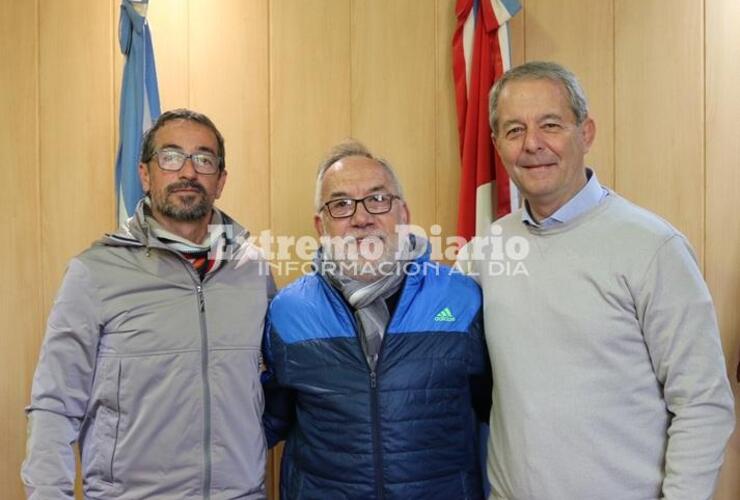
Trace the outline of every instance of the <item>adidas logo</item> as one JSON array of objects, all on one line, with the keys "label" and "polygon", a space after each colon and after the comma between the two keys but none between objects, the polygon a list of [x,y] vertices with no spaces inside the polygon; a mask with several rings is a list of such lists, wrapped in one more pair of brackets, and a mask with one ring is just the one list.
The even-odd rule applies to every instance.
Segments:
[{"label": "adidas logo", "polygon": [[457,320],[456,319],[455,317],[452,313],[448,307],[446,307],[442,310],[435,316],[434,321],[452,322]]}]

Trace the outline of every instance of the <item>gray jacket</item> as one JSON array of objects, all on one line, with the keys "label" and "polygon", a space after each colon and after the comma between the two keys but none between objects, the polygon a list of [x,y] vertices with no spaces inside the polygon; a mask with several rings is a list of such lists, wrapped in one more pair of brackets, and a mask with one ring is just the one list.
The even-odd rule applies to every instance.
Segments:
[{"label": "gray jacket", "polygon": [[73,443],[80,443],[85,499],[265,499],[264,479],[266,450],[261,421],[264,399],[260,381],[263,320],[269,299],[275,292],[265,261],[247,250],[246,231],[224,215],[224,224],[235,229],[226,249],[236,253],[202,281],[188,261],[166,247],[150,233],[140,204],[135,216],[114,235],[104,238],[71,261],[51,312],[34,380],[28,415],[27,456],[21,471],[29,499],[72,499],[75,470]]}]

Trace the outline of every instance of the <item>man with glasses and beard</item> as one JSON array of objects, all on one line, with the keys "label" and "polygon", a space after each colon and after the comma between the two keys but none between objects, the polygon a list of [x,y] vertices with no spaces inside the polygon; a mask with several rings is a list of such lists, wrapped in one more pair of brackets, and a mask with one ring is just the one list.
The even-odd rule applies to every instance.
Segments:
[{"label": "man with glasses and beard", "polygon": [[490,370],[482,335],[480,290],[472,280],[430,261],[427,241],[398,231],[411,217],[396,176],[388,163],[373,156],[363,145],[353,141],[338,145],[321,164],[317,174],[314,223],[323,243],[314,261],[315,271],[280,292],[270,306],[264,347],[268,368],[265,378],[267,401],[264,423],[269,445],[286,438],[280,482],[281,498],[444,499],[458,498],[479,499],[483,497],[475,419],[487,420],[490,406]]},{"label": "man with glasses and beard", "polygon": [[260,421],[263,409],[263,394],[260,382],[263,319],[274,288],[271,277],[259,272],[266,267],[259,259],[247,259],[247,232],[213,204],[220,196],[227,178],[223,137],[209,118],[190,110],[166,111],[144,136],[139,174],[147,196],[139,202],[136,213],[114,234],[106,236],[71,261],[52,310],[34,380],[28,414],[29,436],[22,476],[30,499],[72,499],[75,474],[74,443],[80,444],[84,498],[118,499],[167,498],[219,498],[264,499],[265,443]]}]

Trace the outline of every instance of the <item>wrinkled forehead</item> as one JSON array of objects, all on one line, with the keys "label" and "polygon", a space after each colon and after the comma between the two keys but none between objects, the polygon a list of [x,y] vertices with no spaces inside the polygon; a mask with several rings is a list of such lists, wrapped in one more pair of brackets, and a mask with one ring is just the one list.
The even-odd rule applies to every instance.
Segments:
[{"label": "wrinkled forehead", "polygon": [[567,90],[562,82],[545,78],[531,79],[522,79],[509,82],[502,88],[497,104],[497,118],[499,124],[511,119],[516,119],[524,115],[532,115],[536,117],[547,115],[558,115],[564,118],[576,118],[572,109]]},{"label": "wrinkled forehead", "polygon": [[393,194],[392,182],[387,172],[376,160],[359,156],[350,156],[338,160],[327,169],[322,180],[321,193],[322,201],[343,197],[360,198],[376,192],[389,192]]}]

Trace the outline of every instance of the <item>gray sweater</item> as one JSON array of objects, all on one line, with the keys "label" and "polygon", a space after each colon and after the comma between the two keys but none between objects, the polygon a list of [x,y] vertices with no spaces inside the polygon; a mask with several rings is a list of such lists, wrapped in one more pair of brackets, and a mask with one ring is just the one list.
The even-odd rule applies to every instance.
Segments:
[{"label": "gray sweater", "polygon": [[472,264],[484,292],[485,329],[494,376],[493,405],[487,465],[494,498],[543,500],[648,499],[661,498],[695,500],[711,498],[726,442],[734,427],[733,405],[712,301],[686,238],[664,220],[612,193],[597,207],[558,227],[542,230],[524,225],[519,211],[495,223],[493,240],[517,251],[489,253],[496,245],[482,248],[487,257]]}]

